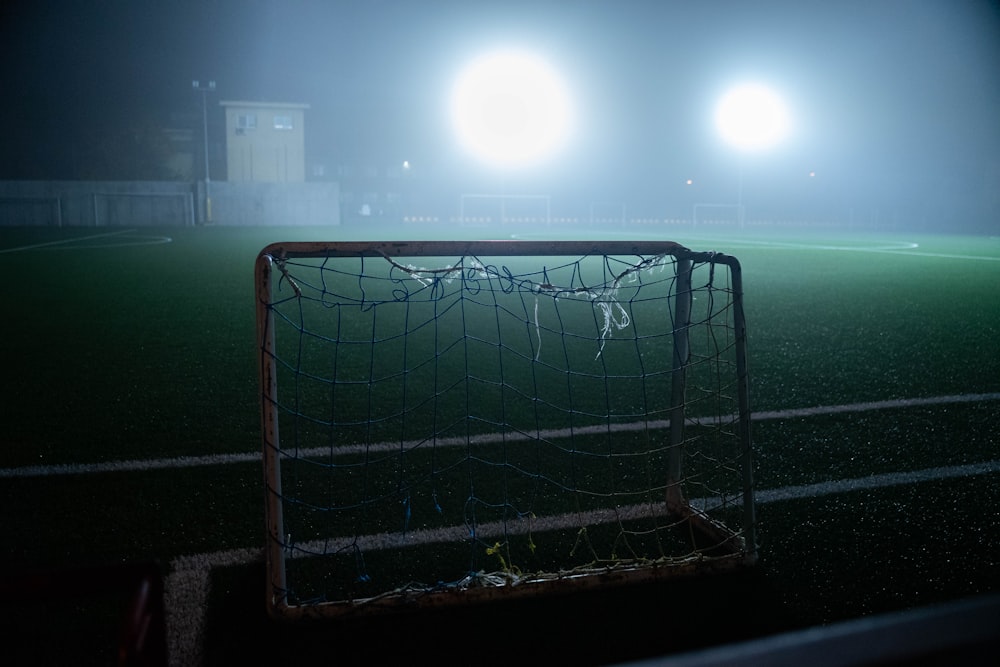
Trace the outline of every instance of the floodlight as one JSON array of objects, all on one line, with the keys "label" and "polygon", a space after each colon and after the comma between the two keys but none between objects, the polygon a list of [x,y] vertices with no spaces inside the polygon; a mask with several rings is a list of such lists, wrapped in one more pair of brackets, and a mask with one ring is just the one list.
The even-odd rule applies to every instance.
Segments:
[{"label": "floodlight", "polygon": [[723,138],[737,149],[751,151],[769,148],[784,139],[790,133],[791,125],[789,113],[784,103],[776,93],[762,84],[745,84],[733,89],[722,98],[716,110],[715,120],[718,129]]},{"label": "floodlight", "polygon": [[542,59],[532,54],[520,51],[498,51],[477,58],[461,71],[453,87],[450,103],[451,116],[459,141],[464,148],[486,162],[500,167],[518,167],[538,162],[551,155],[564,145],[572,131],[573,117],[569,93],[560,76]]}]

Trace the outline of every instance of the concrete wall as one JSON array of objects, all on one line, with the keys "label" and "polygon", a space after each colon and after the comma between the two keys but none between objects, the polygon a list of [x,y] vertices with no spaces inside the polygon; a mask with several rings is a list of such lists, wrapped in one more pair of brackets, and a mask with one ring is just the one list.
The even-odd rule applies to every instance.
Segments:
[{"label": "concrete wall", "polygon": [[233,225],[340,225],[339,185],[334,182],[273,183],[249,182],[222,182],[211,184],[212,216],[214,224]]},{"label": "concrete wall", "polygon": [[[205,183],[171,182],[0,181],[0,226],[183,226],[205,222]],[[220,183],[210,184],[212,223],[224,225],[340,225],[339,188],[337,183]]]}]

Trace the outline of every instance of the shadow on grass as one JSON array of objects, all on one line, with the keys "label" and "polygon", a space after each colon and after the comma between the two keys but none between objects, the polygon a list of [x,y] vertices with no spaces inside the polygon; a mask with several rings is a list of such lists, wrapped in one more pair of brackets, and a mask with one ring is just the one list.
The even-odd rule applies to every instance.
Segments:
[{"label": "shadow on grass", "polygon": [[759,569],[618,588],[415,613],[402,612],[377,617],[284,623],[269,620],[264,607],[264,565],[222,570],[212,576],[213,602],[207,625],[206,664],[240,664],[253,662],[309,660],[342,664],[401,664],[414,663],[498,665],[546,663],[596,665],[658,656],[765,636],[791,627]]}]

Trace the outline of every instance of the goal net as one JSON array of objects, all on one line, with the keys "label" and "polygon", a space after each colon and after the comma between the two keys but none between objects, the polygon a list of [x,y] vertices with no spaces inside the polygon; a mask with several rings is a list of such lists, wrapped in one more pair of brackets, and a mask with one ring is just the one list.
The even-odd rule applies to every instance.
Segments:
[{"label": "goal net", "polygon": [[709,226],[736,227],[743,229],[745,225],[745,207],[741,205],[729,204],[699,203],[693,206],[692,224],[694,228]]},{"label": "goal net", "polygon": [[551,224],[551,199],[549,195],[513,194],[481,194],[468,193],[460,195],[459,206],[459,219],[461,226],[470,227],[518,225],[538,226]]},{"label": "goal net", "polygon": [[627,221],[627,207],[625,203],[621,202],[592,202],[589,211],[589,221],[591,225],[602,225],[617,224],[624,226]]},{"label": "goal net", "polygon": [[739,262],[723,254],[694,252],[671,242],[470,242],[285,243],[265,247],[255,264],[266,504],[268,603],[275,617],[352,613],[614,584],[745,565],[756,560],[745,340]]}]

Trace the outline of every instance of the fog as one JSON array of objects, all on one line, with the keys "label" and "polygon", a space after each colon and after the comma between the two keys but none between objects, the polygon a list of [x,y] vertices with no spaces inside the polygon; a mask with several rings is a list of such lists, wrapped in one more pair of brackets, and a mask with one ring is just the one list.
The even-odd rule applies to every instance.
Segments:
[{"label": "fog", "polygon": [[[78,178],[97,144],[115,128],[143,121],[160,126],[199,121],[201,98],[192,93],[191,79],[217,81],[208,130],[218,137],[223,99],[305,103],[307,161],[336,170],[337,165],[413,165],[410,204],[438,215],[463,192],[550,193],[553,207],[577,214],[595,201],[620,202],[637,216],[688,217],[697,202],[744,203],[748,215],[786,219],[878,220],[896,229],[1000,234],[1000,9],[993,1],[869,1],[662,2],[629,0],[578,2],[302,2],[283,0],[114,1],[93,3],[16,0],[5,3],[0,31],[4,100],[0,113],[5,136],[0,145],[0,180]],[[472,156],[457,140],[448,111],[449,92],[464,64],[488,50],[513,47],[540,55],[562,76],[574,107],[574,132],[556,154],[526,168],[496,167]],[[728,88],[746,81],[762,82],[781,94],[792,122],[787,138],[769,149],[745,153],[724,142],[712,119],[717,103]]]}]

